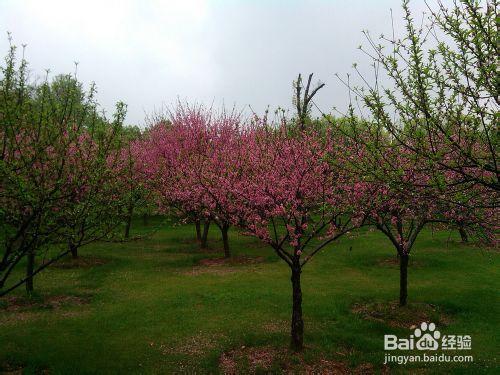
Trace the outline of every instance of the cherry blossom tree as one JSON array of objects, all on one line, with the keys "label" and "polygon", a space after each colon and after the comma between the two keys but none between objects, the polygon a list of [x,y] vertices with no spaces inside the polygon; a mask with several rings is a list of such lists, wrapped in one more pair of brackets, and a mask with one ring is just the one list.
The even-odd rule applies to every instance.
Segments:
[{"label": "cherry blossom tree", "polygon": [[320,251],[342,236],[364,223],[367,214],[362,209],[367,187],[361,182],[352,183],[339,163],[333,162],[342,152],[343,145],[333,135],[291,128],[286,125],[281,125],[276,128],[261,125],[242,136],[241,144],[245,151],[237,160],[244,161],[234,168],[241,171],[242,178],[239,183],[233,186],[235,196],[239,197],[236,208],[239,215],[239,224],[247,233],[260,239],[271,246],[279,257],[291,268],[292,296],[291,347],[299,352],[303,346],[303,332],[301,274],[305,265]]},{"label": "cherry blossom tree", "polygon": [[[92,86],[87,94],[71,76],[59,77],[51,84],[48,79],[40,84],[31,84],[27,78],[27,62],[23,59],[17,64],[16,49],[13,44],[1,70],[0,83],[0,114],[3,124],[0,134],[2,146],[0,162],[0,228],[2,235],[0,258],[0,296],[24,284],[29,294],[33,291],[33,278],[38,273],[73,250],[75,243],[83,244],[100,238],[112,227],[113,207],[119,207],[118,192],[112,188],[115,177],[112,171],[116,136],[120,131],[125,107],[119,103],[114,121],[108,122],[98,111],[98,106],[94,99],[95,90]],[[11,277],[23,262],[27,263],[25,277],[16,282],[10,282]],[[86,234],[81,234],[83,228]]]},{"label": "cherry blossom tree", "polygon": [[468,228],[481,234],[491,242],[496,227],[495,214],[498,210],[484,206],[489,190],[478,183],[473,189],[463,186],[461,174],[445,169],[436,170],[436,165],[429,164],[425,158],[412,152],[395,140],[388,134],[381,134],[368,123],[360,123],[359,119],[351,117],[345,123],[350,124],[356,122],[356,127],[343,129],[349,144],[348,151],[350,155],[346,159],[353,181],[363,181],[369,185],[371,199],[367,208],[370,223],[383,233],[393,244],[400,262],[400,282],[399,305],[406,306],[408,296],[408,264],[412,249],[419,235],[426,225],[433,223],[441,223],[451,227]]},{"label": "cherry blossom tree", "polygon": [[150,189],[154,190],[158,205],[162,212],[171,212],[173,208],[183,219],[200,223],[203,219],[205,223],[202,245],[206,242],[209,221],[215,223],[221,230],[225,257],[230,257],[228,231],[232,222],[232,200],[230,187],[237,181],[238,176],[232,173],[228,159],[233,155],[232,149],[237,149],[240,119],[237,113],[222,111],[218,113],[200,106],[179,105],[169,113],[169,121],[159,121],[150,128],[144,141],[136,145],[137,152],[143,154],[137,158],[143,160],[142,167]]},{"label": "cherry blossom tree", "polygon": [[78,257],[78,249],[85,245],[115,234],[124,211],[128,213],[130,201],[130,173],[127,156],[124,151],[127,144],[120,134],[121,122],[111,126],[107,126],[92,135],[86,131],[81,134],[70,147],[66,160],[68,167],[68,175],[72,184],[72,193],[66,207],[61,211],[65,213],[64,220],[60,223],[68,229],[68,247],[74,259]]},{"label": "cherry blossom tree", "polygon": [[436,197],[438,193],[428,188],[429,179],[427,175],[419,173],[418,167],[410,157],[401,149],[396,147],[392,149],[386,149],[386,160],[378,160],[376,167],[372,165],[383,178],[371,180],[372,199],[370,210],[370,217],[373,223],[392,243],[398,255],[400,264],[400,283],[399,304],[404,307],[407,303],[408,264],[411,251],[418,236],[426,224],[439,221],[446,222],[441,214],[439,205]]},{"label": "cherry blossom tree", "polygon": [[237,219],[236,199],[234,193],[235,187],[240,185],[241,177],[241,132],[239,115],[233,111],[229,113],[223,109],[212,118],[212,122],[208,130],[205,148],[200,148],[201,153],[194,158],[199,168],[195,170],[192,178],[202,189],[201,203],[204,208],[204,216],[217,225],[221,232],[225,258],[231,257],[228,234],[229,228]]}]

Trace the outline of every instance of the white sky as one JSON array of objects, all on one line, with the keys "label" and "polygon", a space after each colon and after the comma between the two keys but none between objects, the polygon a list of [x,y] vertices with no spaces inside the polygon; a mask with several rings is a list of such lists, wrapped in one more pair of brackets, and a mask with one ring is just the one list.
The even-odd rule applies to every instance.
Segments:
[{"label": "white sky", "polygon": [[[147,112],[175,102],[178,97],[185,100],[219,104],[224,101],[227,106],[246,107],[250,104],[258,113],[268,107],[291,107],[292,82],[300,71],[305,75],[311,72],[328,85],[319,93],[316,101],[325,112],[333,107],[345,108],[347,91],[333,74],[351,72],[352,62],[358,62],[363,68],[370,61],[356,48],[365,41],[360,31],[367,28],[375,36],[391,33],[390,7],[394,10],[396,31],[402,32],[400,0],[253,0],[190,0],[168,1],[44,0],[0,0],[0,51],[5,55],[8,49],[7,31],[11,31],[16,45],[27,44],[26,55],[34,77],[43,76],[45,68],[51,68],[51,75],[74,72],[74,61],[79,61],[78,78],[86,84],[95,81],[98,87],[100,102],[109,113],[113,111],[113,103],[120,99],[128,104],[127,123],[142,125]],[[415,18],[420,18],[426,6],[423,0],[412,0]]]}]

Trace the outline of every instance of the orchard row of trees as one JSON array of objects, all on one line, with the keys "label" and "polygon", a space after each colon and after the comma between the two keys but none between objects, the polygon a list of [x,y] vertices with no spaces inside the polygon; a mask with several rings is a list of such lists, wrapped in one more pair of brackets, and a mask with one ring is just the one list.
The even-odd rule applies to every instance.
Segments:
[{"label": "orchard row of trees", "polygon": [[[294,85],[296,116],[272,121],[256,115],[247,120],[240,113],[181,103],[156,118],[145,131],[122,126],[126,107],[120,103],[112,120],[100,114],[93,87],[86,93],[73,76],[62,76],[38,84],[29,82],[25,60],[16,63],[15,46],[10,49],[0,82],[0,106],[2,153],[0,164],[2,183],[0,188],[2,243],[0,266],[0,296],[24,284],[30,293],[33,289],[33,277],[53,262],[69,254],[77,255],[78,248],[91,242],[114,237],[124,229],[128,238],[133,211],[147,205],[162,213],[195,223],[197,238],[204,248],[210,223],[221,229],[224,256],[231,257],[228,232],[233,227],[266,243],[290,269],[292,293],[291,347],[299,351],[303,345],[301,272],[319,251],[333,250],[335,241],[360,227],[372,226],[388,237],[400,259],[400,306],[407,305],[408,259],[419,234],[429,223],[440,223],[460,231],[463,239],[472,234],[493,244],[498,230],[498,103],[496,1],[488,1],[482,8],[478,2],[465,0],[451,9],[441,7],[431,12],[429,28],[416,27],[406,2],[406,37],[390,40],[389,54],[367,34],[377,78],[372,86],[364,76],[365,87],[355,87],[346,81],[352,99],[348,113],[336,118],[328,114],[313,120],[310,112],[322,85],[312,86],[312,74],[305,82],[300,75]],[[382,69],[392,86],[384,89],[378,79]],[[17,281],[19,267],[24,267],[23,277]],[[430,35],[437,40],[428,48]],[[437,39],[445,34],[447,45]]]},{"label": "orchard row of trees", "polygon": [[[221,229],[225,257],[231,257],[227,233],[232,226],[267,243],[290,268],[293,300],[292,325],[292,348],[301,349],[303,340],[302,297],[300,278],[305,265],[322,249],[335,249],[330,245],[345,234],[364,226],[375,227],[388,237],[400,259],[400,306],[407,305],[407,274],[410,252],[419,234],[428,223],[439,223],[482,235],[484,239],[493,240],[496,222],[494,209],[484,205],[492,192],[478,184],[459,193],[470,195],[467,205],[457,204],[456,184],[460,184],[461,175],[443,169],[430,172],[426,160],[410,151],[387,135],[375,139],[369,126],[353,137],[345,119],[301,122],[300,117],[271,124],[264,118],[253,117],[251,123],[244,123],[235,112],[217,112],[203,107],[179,104],[166,121],[160,121],[150,128],[142,138],[132,144],[137,156],[137,173],[163,213],[173,209],[186,220],[197,222],[213,222]],[[297,92],[302,90],[300,78],[296,85]],[[435,180],[437,174],[441,177],[438,184]]]}]

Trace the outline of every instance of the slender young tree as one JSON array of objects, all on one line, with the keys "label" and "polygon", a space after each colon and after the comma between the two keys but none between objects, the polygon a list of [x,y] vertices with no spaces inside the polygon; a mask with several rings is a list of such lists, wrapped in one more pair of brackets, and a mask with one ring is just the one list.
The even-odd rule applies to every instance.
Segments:
[{"label": "slender young tree", "polygon": [[408,266],[410,254],[418,236],[427,223],[439,221],[445,221],[440,212],[436,197],[426,186],[428,177],[419,173],[418,168],[412,159],[405,155],[405,150],[398,148],[386,149],[386,162],[379,160],[376,167],[372,165],[384,179],[371,180],[372,198],[370,216],[374,224],[392,243],[397,253],[400,264],[400,284],[399,303],[401,307],[407,305],[408,289]]},{"label": "slender young tree", "polygon": [[[477,233],[491,237],[495,226],[495,210],[482,205],[489,190],[478,184],[473,190],[469,188],[460,192],[460,197],[452,196],[459,193],[455,190],[456,183],[460,184],[461,175],[447,170],[442,176],[446,180],[436,181],[435,169],[430,169],[426,159],[412,152],[389,137],[374,136],[373,128],[367,127],[361,133],[359,125],[355,137],[347,137],[350,145],[346,160],[353,181],[363,181],[369,184],[371,198],[367,207],[369,218],[368,222],[373,225],[389,239],[395,248],[400,264],[400,288],[399,305],[406,306],[408,297],[408,265],[412,249],[419,235],[426,225],[432,223],[442,223],[454,229],[458,226],[463,230],[469,228]],[[468,203],[461,205],[455,204],[460,200]]]},{"label": "slender young tree", "polygon": [[291,273],[292,297],[291,348],[299,352],[303,347],[304,324],[302,314],[302,299],[301,276],[304,267],[317,253],[348,232],[363,224],[365,217],[362,202],[365,196],[366,186],[362,183],[352,183],[339,165],[330,161],[342,153],[341,144],[336,142],[330,134],[319,134],[313,131],[297,131],[283,125],[275,129],[260,127],[244,137],[245,156],[241,158],[242,178],[239,184],[235,186],[234,196],[239,196],[237,207],[240,215],[239,225],[248,233],[269,244],[290,269]]},{"label": "slender young tree", "polygon": [[142,176],[137,158],[141,154],[137,154],[134,149],[135,143],[141,140],[142,135],[140,129],[136,127],[124,127],[121,143],[120,155],[117,168],[120,172],[118,182],[122,189],[122,193],[126,202],[124,217],[125,226],[124,235],[125,239],[129,239],[133,215],[138,210],[144,211],[148,203],[149,194],[145,186],[144,176]]}]

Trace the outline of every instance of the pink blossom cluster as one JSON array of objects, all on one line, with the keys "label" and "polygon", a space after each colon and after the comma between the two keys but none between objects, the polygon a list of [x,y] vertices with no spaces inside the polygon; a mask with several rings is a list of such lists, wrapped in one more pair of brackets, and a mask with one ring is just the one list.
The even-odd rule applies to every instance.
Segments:
[{"label": "pink blossom cluster", "polygon": [[[214,221],[219,225],[234,225],[270,244],[276,249],[287,249],[292,256],[314,254],[319,245],[329,242],[364,224],[372,224],[386,234],[401,253],[408,253],[421,229],[429,222],[484,222],[493,215],[492,211],[458,207],[455,203],[447,204],[443,197],[451,193],[449,189],[457,175],[448,171],[430,170],[429,164],[404,148],[386,142],[375,159],[364,142],[357,142],[333,129],[298,131],[286,123],[270,124],[264,119],[254,117],[249,125],[235,112],[215,112],[202,106],[179,105],[166,120],[158,122],[147,131],[145,138],[132,144],[137,160],[138,174],[156,198],[160,212],[175,212],[186,218],[206,218]],[[474,189],[477,194],[476,200],[483,200],[485,195]],[[436,183],[437,175],[446,180],[444,184]]]}]

